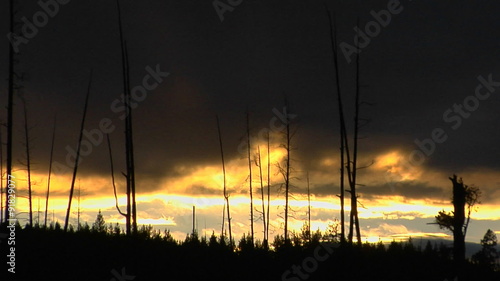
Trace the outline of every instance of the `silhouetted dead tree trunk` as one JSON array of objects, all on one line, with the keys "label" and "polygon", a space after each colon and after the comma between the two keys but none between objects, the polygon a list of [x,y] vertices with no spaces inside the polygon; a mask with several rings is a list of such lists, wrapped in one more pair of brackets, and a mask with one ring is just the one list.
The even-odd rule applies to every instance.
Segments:
[{"label": "silhouetted dead tree trunk", "polygon": [[249,114],[248,109],[246,114],[247,136],[247,148],[248,156],[247,154],[248,159],[249,175],[249,184],[250,206],[250,210],[251,232],[251,237],[252,245],[254,245],[254,223],[253,202],[253,194],[252,179],[253,181],[252,174],[252,170],[251,151],[250,130],[250,125]]},{"label": "silhouetted dead tree trunk", "polygon": [[224,200],[223,210],[222,215],[223,215],[222,218],[221,234],[221,238],[222,240],[225,235],[224,231],[225,221],[226,206],[225,202],[227,201]]},{"label": "silhouetted dead tree trunk", "polygon": [[266,218],[265,201],[264,190],[263,176],[262,167],[261,155],[260,146],[258,146],[258,154],[256,163],[259,168],[260,187],[261,193],[262,211],[263,227],[263,231],[264,235],[263,242],[264,247],[267,247],[267,240],[266,235],[267,231]]},{"label": "silhouetted dead tree trunk", "polygon": [[[345,167],[347,170],[348,179],[350,188],[348,191],[351,195],[351,206],[349,230],[348,240],[351,244],[353,240],[354,231],[356,231],[357,242],[361,245],[361,237],[358,213],[357,202],[356,181],[357,171],[358,136],[359,128],[359,51],[359,46],[357,46],[356,59],[356,78],[355,109],[354,124],[353,151],[352,162],[350,157],[348,137],[346,128],[341,95],[341,91],[339,74],[338,57],[336,38],[336,29],[331,27],[336,25],[332,22],[332,17],[330,12],[327,7],[327,11],[330,25],[330,31],[332,45],[333,59],[336,75],[336,81],[339,110],[341,129],[341,177],[340,181],[341,189],[340,199],[341,203],[341,231],[344,235],[341,234],[341,239],[345,234],[345,230],[342,230],[345,220],[343,216],[345,212],[343,207],[345,198],[343,185],[344,177],[344,172],[343,168],[344,162],[344,150],[347,157],[347,161]],[[359,26],[359,20],[357,20],[357,26]]]},{"label": "silhouetted dead tree trunk", "polygon": [[[344,182],[345,167],[346,163],[344,158],[344,154],[346,151],[349,159],[349,149],[347,139],[346,129],[345,122],[342,99],[339,72],[338,54],[337,47],[336,22],[332,18],[330,11],[327,9],[328,16],[330,25],[330,33],[332,49],[333,62],[335,70],[335,80],[336,84],[338,105],[340,128],[340,197],[340,203],[341,211],[340,209],[341,225],[341,242],[345,242],[345,191]],[[352,241],[352,237],[353,236],[349,235],[349,241]],[[352,234],[352,228],[350,232]]]},{"label": "silhouetted dead tree trunk", "polygon": [[33,217],[32,196],[31,173],[31,155],[30,153],[31,151],[29,134],[28,117],[26,101],[23,97],[22,101],[23,103],[24,125],[24,132],[25,144],[26,162],[22,164],[26,165],[27,176],[28,198],[29,206],[29,222],[30,226],[33,226]]},{"label": "silhouetted dead tree trunk", "polygon": [[[462,179],[457,179],[457,175],[453,175],[450,179],[453,185],[453,197],[452,201],[454,208],[453,212],[440,211],[437,216],[435,216],[435,224],[438,224],[441,229],[446,229],[452,232],[454,237],[453,257],[457,276],[460,278],[465,260],[465,241],[466,233],[470,219],[470,215],[473,207],[478,203],[480,203],[479,198],[481,194],[479,188],[472,186],[468,186],[464,184]],[[466,204],[468,209],[468,214],[466,219],[465,212],[465,208]]]},{"label": "silhouetted dead tree trunk", "polygon": [[466,191],[463,182],[458,180],[456,175],[449,178],[453,184],[453,204],[454,208],[453,231],[454,243],[453,252],[454,260],[457,266],[457,268],[461,267],[465,259],[465,236],[463,231],[463,227],[465,222],[465,213],[466,195]]},{"label": "silhouetted dead tree trunk", "polygon": [[71,210],[71,206],[74,192],[74,186],[80,159],[80,151],[83,134],[84,126],[86,118],[88,103],[90,92],[92,80],[92,71],[91,71],[85,100],[83,113],[80,130],[80,133],[78,141],[76,154],[73,173],[72,182],[71,182],[69,198],[67,210],[66,214],[64,227],[64,231],[67,231],[69,224],[69,219]]},{"label": "silhouetted dead tree trunk", "polygon": [[[354,129],[354,135],[353,139],[354,143],[353,151],[352,172],[351,200],[351,212],[353,215],[354,222],[356,230],[356,235],[358,244],[361,244],[361,236],[360,229],[358,212],[357,203],[358,196],[356,190],[357,162],[358,144],[359,122],[359,107],[360,103],[359,98],[360,93],[359,78],[359,45],[357,45],[356,60],[356,83],[355,106]],[[358,18],[357,25],[359,27],[359,19]],[[358,32],[359,34],[359,29],[358,27]]]},{"label": "silhouetted dead tree trunk", "polygon": [[129,236],[130,233],[137,234],[137,219],[136,200],[135,177],[135,169],[134,152],[133,137],[132,110],[130,102],[131,96],[130,90],[129,63],[127,44],[123,34],[123,28],[119,0],[117,0],[117,4],[119,24],[120,43],[121,47],[122,61],[122,69],[123,83],[124,97],[126,112],[125,122],[126,164],[126,173],[125,175],[127,183],[127,212],[126,231]]},{"label": "silhouetted dead tree trunk", "polygon": [[114,193],[115,201],[115,206],[120,215],[124,216],[127,220],[129,218],[129,214],[127,213],[123,213],[120,208],[118,202],[117,192],[116,187],[114,173],[114,167],[112,153],[112,149],[109,134],[106,134],[107,142],[108,146],[108,150],[110,159],[110,169],[112,184]]},{"label": "silhouetted dead tree trunk", "polygon": [[3,192],[4,194],[3,185],[3,139],[2,137],[3,123],[0,122],[0,226],[3,222],[3,207],[4,209],[3,202],[4,204],[3,197]]},{"label": "silhouetted dead tree trunk", "polygon": [[[7,118],[7,140],[6,175],[8,180],[12,174],[12,169],[13,167],[12,162],[13,158],[12,154],[13,146],[12,148],[13,140],[13,109],[14,87],[14,78],[15,74],[14,69],[14,52],[13,45],[12,42],[9,46],[9,52],[8,91]],[[14,0],[9,0],[9,17],[10,15],[9,26],[10,34],[14,34]],[[4,215],[5,217],[5,221],[8,222],[9,216],[9,212],[6,211]],[[8,203],[8,195],[5,199],[5,205],[7,209]]]},{"label": "silhouetted dead tree trunk", "polygon": [[226,204],[228,225],[229,237],[230,248],[233,249],[232,229],[231,226],[230,206],[229,201],[229,195],[227,191],[226,182],[226,173],[224,156],[222,138],[221,133],[220,124],[218,116],[216,116],[217,123],[218,133],[220,148],[221,157],[223,174],[223,191]]},{"label": "silhouetted dead tree trunk", "polygon": [[[266,242],[269,243],[269,238],[270,218],[270,206],[271,202],[270,199],[271,179],[271,166],[270,162],[271,158],[270,149],[270,135],[268,131],[267,136],[267,154],[268,158],[267,165],[267,216],[266,237]],[[268,247],[268,244],[265,246]]]},{"label": "silhouetted dead tree trunk", "polygon": [[47,188],[45,205],[44,224],[45,228],[47,225],[47,219],[49,203],[50,189],[51,178],[52,168],[53,156],[55,140],[56,126],[56,118],[54,115],[54,120],[52,136],[50,153],[49,162],[49,166],[47,184]]},{"label": "silhouetted dead tree trunk", "polygon": [[309,176],[309,172],[307,172],[307,188],[308,206],[308,218],[307,229],[307,233],[309,244],[311,241],[311,209],[310,190],[310,185]]},{"label": "silhouetted dead tree trunk", "polygon": [[284,166],[278,165],[279,170],[284,180],[285,198],[285,203],[284,226],[284,235],[285,243],[289,243],[288,234],[289,205],[290,189],[291,171],[291,152],[292,148],[291,145],[291,141],[293,137],[290,126],[290,119],[288,114],[289,110],[288,100],[286,98],[285,101],[286,119],[284,120],[285,130],[284,136],[285,138],[284,143],[281,144],[281,147],[285,149],[286,155]]},{"label": "silhouetted dead tree trunk", "polygon": [[130,102],[130,94],[129,73],[129,69],[128,52],[126,44],[125,49],[127,69],[127,80],[128,88],[126,100],[127,102],[128,116],[127,114],[128,120],[127,139],[129,144],[127,152],[128,158],[128,173],[127,173],[130,184],[131,195],[132,203],[132,220],[132,232],[134,235],[137,234],[137,213],[136,192],[135,169],[134,151],[133,136],[132,113]]}]

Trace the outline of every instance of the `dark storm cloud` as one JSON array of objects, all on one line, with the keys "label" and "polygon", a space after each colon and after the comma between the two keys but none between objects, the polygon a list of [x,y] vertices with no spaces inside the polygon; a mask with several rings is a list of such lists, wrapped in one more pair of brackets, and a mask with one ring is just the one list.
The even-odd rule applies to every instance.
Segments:
[{"label": "dark storm cloud", "polygon": [[[140,85],[148,67],[159,65],[162,71],[171,73],[133,111],[138,179],[145,181],[144,190],[155,190],[159,178],[184,176],[176,168],[220,164],[215,114],[219,114],[227,159],[243,157],[237,149],[245,133],[245,111],[248,106],[251,113],[253,135],[269,125],[274,109],[282,110],[285,95],[297,116],[296,160],[308,168],[324,171],[324,167],[314,164],[325,153],[338,150],[338,121],[328,22],[322,3],[294,1],[262,2],[248,0],[226,15],[222,23],[210,2],[188,1],[169,2],[151,0],[138,2],[123,1],[122,6],[130,58],[132,86]],[[499,141],[497,108],[500,104],[499,90],[493,93],[455,130],[451,129],[452,123],[443,121],[443,113],[474,93],[479,74],[500,82],[498,67],[498,38],[494,35],[500,24],[497,19],[498,3],[468,3],[460,6],[449,3],[402,1],[403,9],[361,52],[360,70],[361,98],[374,105],[362,107],[361,117],[372,120],[360,133],[368,137],[360,143],[362,152],[371,155],[396,147],[418,149],[414,141],[430,138],[433,128],[444,128],[449,140],[436,146],[425,165],[435,169],[456,172],[470,167],[498,167]],[[121,67],[116,8],[113,2],[73,1],[59,9],[59,13],[27,44],[21,46],[18,69],[27,74],[22,93],[28,100],[34,140],[34,157],[39,172],[47,171],[53,114],[57,112],[56,162],[64,163],[68,153],[67,146],[75,148],[90,67],[95,69],[86,130],[98,129],[101,119],[109,118],[116,127],[111,134],[116,172],[124,170],[123,123],[111,106],[121,93]],[[339,42],[353,43],[356,14],[360,17],[361,29],[373,18],[369,11],[386,9],[388,1],[377,1],[364,4],[329,3],[337,15]],[[83,158],[81,174],[109,175],[109,159],[106,145],[104,141]],[[348,121],[352,120],[355,64],[348,64],[340,53],[342,86]],[[408,184],[394,191],[411,198],[439,197],[439,189],[428,185]],[[364,187],[365,195],[388,194],[385,186]],[[39,8],[34,1],[21,7],[19,14],[30,16]],[[15,156],[22,159],[21,130],[16,130]],[[0,48],[0,61],[7,62],[7,41]],[[19,127],[23,122],[17,98],[15,124]],[[2,105],[6,103],[6,82],[1,83]],[[7,4],[3,2],[0,14],[6,19]],[[325,185],[314,192],[330,194]],[[0,34],[7,34],[6,21],[0,28]],[[7,77],[6,68],[0,72],[2,82]]]},{"label": "dark storm cloud", "polygon": [[[373,185],[369,184],[358,187],[358,192],[362,199],[374,199],[374,198],[388,195],[393,196],[401,196],[410,200],[426,199],[441,200],[450,197],[443,188],[431,186],[427,185],[429,184],[413,181],[401,181],[403,182],[392,183]],[[326,184],[324,185],[318,185],[311,189],[312,193],[318,196],[338,194],[339,192],[339,188],[337,184]]]},{"label": "dark storm cloud", "polygon": [[360,194],[363,194],[363,197],[367,199],[372,198],[375,196],[391,195],[398,196],[402,196],[409,199],[429,199],[440,200],[450,196],[448,193],[447,195],[444,189],[439,187],[431,186],[425,183],[413,181],[403,181],[395,183],[378,185],[370,185],[362,186],[358,188]]}]

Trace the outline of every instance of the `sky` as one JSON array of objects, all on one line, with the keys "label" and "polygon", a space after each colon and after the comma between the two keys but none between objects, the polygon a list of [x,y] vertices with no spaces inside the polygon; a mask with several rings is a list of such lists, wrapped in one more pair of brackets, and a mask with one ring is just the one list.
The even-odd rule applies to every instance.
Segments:
[{"label": "sky", "polygon": [[[246,112],[249,112],[252,143],[254,206],[261,209],[259,169],[255,164],[260,147],[263,167],[270,161],[272,236],[283,232],[283,180],[276,165],[284,160],[282,118],[289,113],[294,136],[292,143],[292,228],[299,231],[307,216],[307,173],[311,192],[312,228],[324,230],[339,218],[339,117],[329,22],[324,1],[193,1],[120,1],[130,61],[132,88],[136,89],[133,102],[134,133],[139,224],[152,224],[159,229],[169,229],[179,240],[192,230],[192,205],[197,207],[197,230],[202,234],[220,233],[223,207],[222,172],[216,119],[219,115],[226,164],[234,233],[238,237],[249,231],[249,174],[246,148]],[[498,21],[499,4],[493,1],[469,2],[458,5],[451,1],[385,1],[326,1],[326,6],[335,15],[340,81],[349,132],[352,136],[356,65],[353,45],[360,42],[359,69],[362,126],[360,130],[359,165],[368,167],[358,172],[361,231],[364,241],[390,240],[403,237],[451,237],[449,233],[431,224],[439,210],[452,211],[450,175],[457,174],[468,185],[478,186],[482,190],[481,204],[474,210],[466,240],[478,243],[488,228],[500,233],[500,140],[499,125],[500,87]],[[23,79],[16,82],[23,87],[15,94],[14,164],[18,195],[17,208],[20,220],[26,220],[27,202],[26,172],[22,164],[25,158],[22,99],[27,103],[33,175],[34,209],[40,211],[43,220],[52,131],[56,119],[56,133],[49,208],[51,220],[63,222],[66,211],[74,156],[89,77],[93,72],[82,156],[76,185],[82,192],[73,201],[71,223],[76,224],[78,204],[81,210],[81,220],[92,223],[100,209],[107,223],[125,222],[115,209],[105,132],[111,139],[120,206],[125,207],[125,184],[121,172],[125,171],[121,60],[116,1],[60,1],[44,8],[34,1],[16,5],[20,41],[13,41],[18,51],[16,69]],[[4,34],[0,48],[0,121],[6,122],[8,62],[8,2],[0,5],[0,34]],[[262,221],[255,211],[256,237],[262,238]],[[266,131],[271,133],[271,154],[267,155]],[[2,143],[6,140],[6,129],[2,127]],[[356,40],[358,21],[361,39]],[[267,172],[265,168],[262,175],[266,186]],[[285,98],[290,106],[284,110]]]}]

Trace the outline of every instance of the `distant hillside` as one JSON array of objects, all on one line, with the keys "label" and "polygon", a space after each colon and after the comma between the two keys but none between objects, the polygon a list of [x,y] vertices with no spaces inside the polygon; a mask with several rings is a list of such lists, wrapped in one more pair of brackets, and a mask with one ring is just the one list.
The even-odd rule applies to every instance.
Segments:
[{"label": "distant hillside", "polygon": [[[430,237],[426,238],[412,238],[412,241],[415,247],[421,247],[421,249],[424,249],[427,244],[429,240],[433,246],[434,247],[438,247],[442,244],[446,245],[446,246],[451,248],[453,245],[453,240],[446,239],[440,238],[434,238]],[[481,250],[482,246],[480,245],[482,244],[470,242],[466,242],[466,256],[467,258],[471,258],[471,256]],[[497,246],[497,250],[500,251],[500,246]]]}]

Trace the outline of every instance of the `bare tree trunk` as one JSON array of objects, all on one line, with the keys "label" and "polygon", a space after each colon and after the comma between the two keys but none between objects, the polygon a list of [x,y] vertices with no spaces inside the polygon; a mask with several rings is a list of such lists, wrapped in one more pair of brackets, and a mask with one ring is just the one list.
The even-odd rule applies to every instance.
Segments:
[{"label": "bare tree trunk", "polygon": [[[336,22],[333,21],[330,11],[327,11],[330,25],[330,30],[332,50],[334,69],[335,67],[335,77],[336,83],[340,125],[340,182],[340,201],[341,233],[341,242],[345,242],[345,189],[344,184],[345,164],[344,154],[346,150],[346,146],[345,146],[347,138],[346,134],[345,123],[342,100],[339,74],[338,57],[336,36]],[[352,241],[352,238],[349,239]],[[348,146],[347,149],[348,152]]]},{"label": "bare tree trunk", "polygon": [[216,116],[217,122],[219,140],[221,156],[223,173],[223,183],[224,197],[226,202],[228,226],[230,247],[232,250],[233,246],[232,234],[231,223],[230,209],[229,200],[229,196],[227,192],[226,183],[226,173],[224,156],[223,149],[222,137],[221,135],[220,124],[218,116]]},{"label": "bare tree trunk", "polygon": [[[341,96],[341,89],[340,85],[338,61],[337,56],[338,54],[336,44],[336,30],[332,29],[332,25],[335,26],[332,22],[332,17],[327,7],[327,9],[330,25],[334,67],[336,71],[336,79],[341,129],[341,159],[342,165],[344,165],[343,158],[345,150],[347,157],[347,162],[346,166],[350,188],[349,192],[351,193],[351,206],[349,230],[348,240],[351,244],[353,240],[354,227],[356,231],[357,242],[361,245],[361,237],[357,205],[356,183],[357,159],[358,138],[359,124],[359,64],[359,46],[357,46],[356,59],[356,85],[355,106],[354,129],[354,138],[353,160],[351,163],[348,142],[347,131],[346,129]],[[344,196],[344,190],[343,186],[344,176],[343,166],[341,168],[341,221],[341,233],[346,233],[342,229],[344,225],[343,220],[343,216],[344,212],[343,207],[345,197]],[[357,21],[357,26],[359,26],[359,18]]]},{"label": "bare tree trunk", "polygon": [[80,154],[81,142],[82,142],[84,126],[87,112],[88,102],[89,99],[92,80],[92,71],[91,71],[88,85],[86,97],[84,107],[82,120],[80,129],[80,133],[78,143],[75,161],[72,180],[70,190],[69,199],[65,220],[64,231],[67,231],[69,224],[69,219],[71,210],[71,206],[74,190],[74,186],[76,178],[78,168],[79,164]]},{"label": "bare tree trunk", "polygon": [[77,229],[79,232],[81,224],[80,223],[81,210],[80,206],[81,198],[81,189],[80,180],[79,178],[78,193],[78,200],[77,217]]},{"label": "bare tree trunk", "polygon": [[[290,155],[291,149],[290,145],[291,141],[290,122],[287,115],[286,124],[286,165],[285,170],[286,168],[285,175],[285,218],[284,235],[285,243],[288,243],[288,219],[289,199],[290,177]],[[286,99],[285,103],[285,107],[288,113],[288,102]]]},{"label": "bare tree trunk", "polygon": [[192,236],[194,237],[196,233],[196,222],[195,224],[196,218],[196,210],[194,204],[192,207]]},{"label": "bare tree trunk", "polygon": [[109,134],[106,134],[107,142],[108,146],[108,150],[110,159],[110,168],[112,183],[114,193],[115,201],[115,206],[120,215],[124,216],[127,219],[129,216],[129,214],[125,213],[122,212],[119,206],[118,202],[117,193],[114,175],[114,167],[112,155],[112,151]]},{"label": "bare tree trunk", "polygon": [[25,99],[22,99],[23,104],[24,122],[24,129],[25,145],[26,159],[26,163],[23,163],[26,165],[27,173],[27,184],[28,190],[29,212],[29,222],[30,226],[33,226],[33,216],[32,197],[31,174],[31,168],[30,149],[29,128],[28,124],[28,120],[27,107]]},{"label": "bare tree trunk", "polygon": [[247,148],[248,156],[249,178],[249,183],[250,205],[250,210],[251,232],[251,237],[252,245],[254,245],[254,224],[253,203],[253,198],[252,177],[252,173],[251,152],[250,131],[249,113],[247,109],[246,119],[247,127]]},{"label": "bare tree trunk", "polygon": [[134,235],[137,234],[137,206],[135,184],[135,171],[134,148],[134,138],[132,122],[132,109],[130,105],[130,88],[129,65],[127,43],[125,41],[125,54],[127,66],[127,85],[128,83],[127,92],[127,99],[126,97],[128,112],[128,128],[127,132],[128,132],[127,138],[129,143],[128,157],[129,161],[128,168],[129,166],[128,172],[130,183],[130,190],[132,194],[132,232]]},{"label": "bare tree trunk", "polygon": [[221,238],[222,240],[225,235],[224,232],[225,221],[226,205],[224,200],[223,211],[222,221],[221,232]]},{"label": "bare tree trunk", "polygon": [[[270,160],[271,156],[270,151],[270,135],[268,131],[267,140],[267,154],[268,158],[267,165],[267,217],[266,236],[266,240],[267,244],[269,241],[269,237],[270,219],[270,196],[271,180],[270,173],[271,167]],[[268,244],[265,246],[268,247]]]},{"label": "bare tree trunk", "polygon": [[3,207],[4,209],[3,202],[3,194],[4,193],[3,186],[3,146],[2,129],[3,125],[4,124],[0,123],[0,226],[3,222]]},{"label": "bare tree trunk", "polygon": [[[357,205],[357,199],[356,186],[357,164],[358,141],[359,123],[359,97],[360,93],[359,88],[359,45],[357,45],[356,60],[356,85],[355,106],[354,129],[354,146],[353,151],[352,174],[352,181],[353,183],[351,187],[351,207],[353,211],[353,215],[356,229],[357,240],[358,244],[361,244],[361,237],[359,221]],[[358,18],[357,26],[359,27],[359,20]]]},{"label": "bare tree trunk", "polygon": [[[14,52],[13,45],[9,43],[9,66],[8,89],[7,122],[7,152],[6,175],[8,180],[12,174],[12,163],[13,157],[12,158],[13,131],[13,109],[14,87]],[[12,35],[14,32],[14,0],[9,0],[9,10],[10,20],[9,22],[10,26],[9,28]],[[9,217],[9,213],[6,211],[4,215],[5,217],[5,221],[8,222]],[[8,195],[5,199],[5,205],[7,209],[8,203]]]},{"label": "bare tree trunk", "polygon": [[308,222],[307,226],[308,226],[307,230],[309,243],[311,242],[311,209],[310,192],[310,185],[309,176],[309,172],[307,172],[307,187],[308,205]]},{"label": "bare tree trunk", "polygon": [[56,124],[56,117],[54,117],[54,122],[52,136],[50,153],[49,164],[48,176],[47,183],[47,191],[46,195],[45,208],[44,225],[46,228],[47,224],[47,220],[49,201],[50,191],[51,175],[53,158],[54,146],[55,142]]},{"label": "bare tree trunk", "polygon": [[126,230],[128,235],[137,233],[137,217],[136,200],[135,177],[135,167],[134,154],[133,137],[132,112],[130,102],[130,89],[129,62],[127,45],[123,35],[123,28],[119,0],[117,0],[117,4],[119,23],[120,42],[122,55],[122,67],[123,83],[124,97],[126,109],[125,128],[126,156],[126,164],[127,170],[126,174],[127,186],[127,214],[128,214],[126,223],[127,225]]},{"label": "bare tree trunk", "polygon": [[465,215],[466,193],[464,185],[461,180],[457,180],[457,176],[455,175],[449,178],[453,184],[453,203],[454,207],[453,228],[453,235],[454,239],[453,254],[455,266],[457,270],[457,274],[460,274],[461,269],[465,261],[465,236],[463,230],[465,219]]},{"label": "bare tree trunk", "polygon": [[267,241],[266,234],[267,230],[266,219],[265,205],[264,188],[263,179],[262,168],[261,155],[260,146],[258,146],[258,163],[260,180],[261,194],[262,209],[263,227],[264,237],[263,241],[264,247],[267,247]]},{"label": "bare tree trunk", "polygon": [[127,117],[128,119],[127,136],[127,140],[129,144],[127,152],[128,158],[128,172],[127,172],[130,183],[131,196],[132,202],[132,232],[134,235],[137,234],[137,216],[136,197],[135,174],[135,166],[134,153],[133,136],[132,113],[130,102],[130,89],[129,68],[128,51],[127,46],[125,41],[125,49],[127,76],[126,107],[128,108],[128,113]]}]

